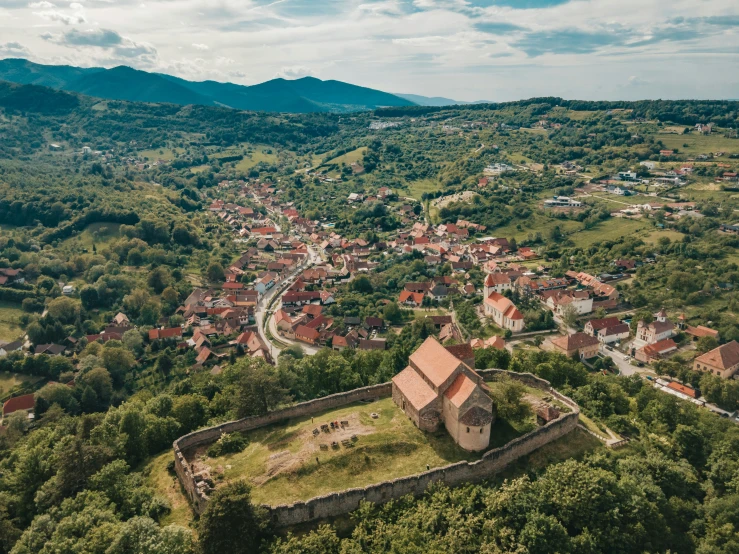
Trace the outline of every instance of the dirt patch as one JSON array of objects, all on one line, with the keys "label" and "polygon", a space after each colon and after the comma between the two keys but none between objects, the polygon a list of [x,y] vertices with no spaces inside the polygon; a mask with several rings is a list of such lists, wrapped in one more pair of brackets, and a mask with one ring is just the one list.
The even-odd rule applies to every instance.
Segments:
[{"label": "dirt patch", "polygon": [[442,197],[433,201],[432,200],[432,205],[438,208],[442,208],[454,202],[470,202],[477,193],[473,191],[463,191],[465,192],[456,193],[452,195]]}]

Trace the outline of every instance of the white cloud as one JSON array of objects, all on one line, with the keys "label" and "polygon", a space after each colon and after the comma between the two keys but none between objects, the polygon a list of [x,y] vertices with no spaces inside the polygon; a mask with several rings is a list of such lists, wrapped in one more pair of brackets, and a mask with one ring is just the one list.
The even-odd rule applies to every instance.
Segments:
[{"label": "white cloud", "polygon": [[[446,96],[466,100],[503,100],[551,94],[578,98],[671,97],[735,97],[739,78],[739,4],[734,0],[575,0],[544,8],[522,9],[530,0],[320,0],[0,0],[0,38],[30,48],[38,61],[86,66],[125,64],[191,78],[260,82],[278,75],[293,78],[312,74],[387,90]],[[711,87],[700,87],[699,83],[711,82]]]},{"label": "white cloud", "polygon": [[34,12],[34,14],[48,21],[55,22],[59,22],[65,25],[83,24],[87,21],[83,13],[68,14],[55,10],[46,10],[39,12]]},{"label": "white cloud", "polygon": [[27,57],[31,54],[30,50],[21,44],[17,42],[8,42],[4,44],[0,44],[0,56],[5,57]]},{"label": "white cloud", "polygon": [[275,77],[289,79],[295,79],[312,75],[313,74],[312,70],[308,67],[304,66],[290,66],[288,67],[283,67],[276,73]]}]

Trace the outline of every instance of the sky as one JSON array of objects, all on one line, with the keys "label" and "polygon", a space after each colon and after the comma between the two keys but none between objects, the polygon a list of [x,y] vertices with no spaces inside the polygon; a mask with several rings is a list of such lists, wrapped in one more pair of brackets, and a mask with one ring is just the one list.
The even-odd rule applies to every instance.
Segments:
[{"label": "sky", "polygon": [[409,93],[465,100],[507,101],[538,96],[559,96],[570,99],[739,98],[739,0],[74,0],[0,0],[0,58],[21,57],[40,63],[111,67],[122,65],[197,80],[211,79],[249,85],[278,77],[335,79],[396,93]]}]

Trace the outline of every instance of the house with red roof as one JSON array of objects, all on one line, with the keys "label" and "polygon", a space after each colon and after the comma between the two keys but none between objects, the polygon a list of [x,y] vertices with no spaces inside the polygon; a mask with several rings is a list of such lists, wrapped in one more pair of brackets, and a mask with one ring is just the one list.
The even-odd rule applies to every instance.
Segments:
[{"label": "house with red roof", "polygon": [[[456,443],[466,451],[481,451],[488,447],[490,440],[490,429],[494,419],[492,401],[483,389],[484,383],[480,375],[444,347],[434,337],[429,337],[409,358],[409,365],[392,379],[392,396],[395,403],[421,430],[434,433],[442,423]],[[470,355],[465,351],[460,355]]]},{"label": "house with red roof", "polygon": [[33,393],[15,397],[9,399],[3,404],[2,411],[3,419],[8,416],[18,411],[24,411],[29,413],[33,410],[35,402],[35,398]]},{"label": "house with red roof", "polygon": [[400,294],[399,299],[400,304],[414,307],[418,307],[422,305],[424,297],[424,294],[419,292],[412,292],[403,290]]},{"label": "house with red roof", "polygon": [[175,328],[161,329],[153,329],[149,331],[149,340],[152,341],[165,339],[172,338],[182,338],[183,332],[181,327],[173,327]]},{"label": "house with red roof", "polygon": [[739,370],[739,344],[735,341],[731,341],[695,358],[693,368],[695,371],[707,372],[725,379],[733,377]]},{"label": "house with red roof", "polygon": [[523,330],[525,324],[523,315],[511,300],[504,296],[496,292],[491,292],[484,300],[484,309],[485,315],[493,319],[496,325],[503,329],[507,329],[513,332],[519,332]]}]

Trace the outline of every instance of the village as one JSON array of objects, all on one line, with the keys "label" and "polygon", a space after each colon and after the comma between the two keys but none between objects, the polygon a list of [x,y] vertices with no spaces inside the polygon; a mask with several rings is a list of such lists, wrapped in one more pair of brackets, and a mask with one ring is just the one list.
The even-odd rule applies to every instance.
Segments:
[{"label": "village", "polygon": [[[174,345],[178,350],[195,352],[193,370],[221,371],[221,364],[241,356],[258,357],[273,365],[284,348],[295,347],[310,355],[327,346],[332,349],[385,350],[387,334],[400,329],[379,317],[335,317],[325,312],[340,299],[340,287],[363,275],[370,275],[382,260],[415,253],[431,271],[447,265],[451,272],[426,281],[406,282],[396,298],[386,300],[411,314],[427,312],[443,345],[449,345],[463,360],[473,358],[474,349],[490,347],[512,351],[533,337],[535,347],[576,357],[591,368],[596,360],[609,359],[603,370],[650,375],[649,366],[682,351],[694,349],[696,340],[706,336],[716,341],[716,348],[694,359],[694,370],[708,372],[726,379],[738,376],[739,344],[734,341],[718,346],[718,332],[708,327],[686,325],[684,314],[673,314],[672,320],[663,309],[648,321],[632,323],[633,311],[621,300],[617,285],[644,264],[655,263],[655,258],[612,260],[612,272],[596,275],[571,270],[556,278],[534,248],[516,245],[505,238],[485,236],[485,227],[465,220],[433,226],[413,203],[403,203],[392,190],[384,186],[374,195],[349,194],[348,205],[393,201],[403,226],[392,239],[373,242],[343,237],[332,224],[303,218],[292,202],[281,202],[278,185],[253,180],[221,181],[214,195],[236,197],[235,203],[215,198],[206,210],[230,228],[235,242],[244,246],[240,257],[223,271],[222,281],[196,288],[172,315],[181,316],[183,324],[168,327],[169,315],[148,332],[148,341]],[[471,336],[458,324],[454,300],[477,300],[477,317],[497,331],[487,338]],[[125,313],[119,313],[101,333],[84,336],[86,343],[119,340],[132,327]],[[664,208],[697,216],[694,203],[652,204],[620,210],[624,217]],[[548,314],[549,328],[530,332],[519,301]],[[31,354],[71,355],[79,339],[70,336],[64,344],[37,345]],[[19,270],[4,269],[0,278],[5,285],[23,281]],[[0,356],[28,347],[24,340],[0,346]],[[557,197],[543,205],[575,207],[580,203],[570,198]],[[3,411],[6,416],[25,404],[22,397],[11,399]],[[681,385],[678,393],[697,400],[701,392]],[[484,276],[482,286],[474,285],[473,272]],[[678,335],[690,337],[679,344],[673,339]],[[587,185],[584,194],[604,185]],[[75,294],[73,287],[65,287],[64,294]]]}]

